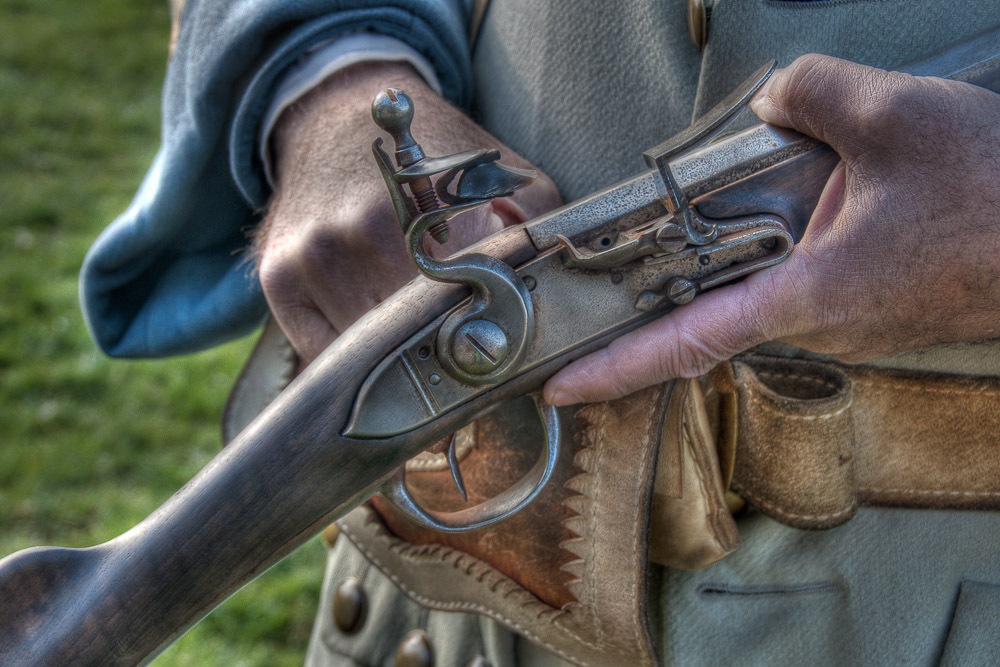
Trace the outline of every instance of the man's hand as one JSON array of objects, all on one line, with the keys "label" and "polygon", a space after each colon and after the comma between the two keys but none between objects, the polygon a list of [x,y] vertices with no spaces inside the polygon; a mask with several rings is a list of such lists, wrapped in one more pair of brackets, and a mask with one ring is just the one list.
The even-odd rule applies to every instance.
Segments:
[{"label": "man's hand", "polygon": [[812,54],[775,73],[751,103],[755,112],[766,122],[793,128],[830,144],[843,159],[830,178],[804,235],[787,262],[705,295],[561,370],[545,385],[545,399],[556,405],[612,399],[672,377],[692,377],[707,372],[717,363],[764,341],[778,339],[852,363],[936,343],[969,341],[1000,336],[1000,96],[972,85],[889,72]]},{"label": "man's hand", "polygon": [[[416,110],[412,132],[428,155],[443,155],[472,148],[500,148],[505,163],[528,168],[532,166],[496,140],[449,103],[436,95],[409,65],[393,63],[362,63],[336,73],[282,115],[274,135],[276,191],[256,242],[260,280],[271,311],[305,363],[316,357],[339,333],[417,274],[404,248],[404,239],[386,188],[370,150],[371,140],[380,133],[370,116],[371,101],[378,91],[394,85],[412,96]],[[532,185],[453,220],[449,242],[442,246],[428,240],[432,252],[441,258],[509,225],[518,224],[560,204],[557,188],[542,174]]]}]

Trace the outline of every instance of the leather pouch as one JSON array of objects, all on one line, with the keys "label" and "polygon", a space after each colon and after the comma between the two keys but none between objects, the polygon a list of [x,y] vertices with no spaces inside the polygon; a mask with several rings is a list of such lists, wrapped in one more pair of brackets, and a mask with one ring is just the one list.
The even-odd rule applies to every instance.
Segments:
[{"label": "leather pouch", "polygon": [[711,423],[709,410],[699,382],[694,380],[678,380],[666,408],[658,449],[657,467],[651,513],[650,554],[651,561],[665,566],[683,569],[701,569],[716,562],[734,550],[738,543],[738,531],[726,500],[726,495],[733,468],[732,451],[719,446],[717,431]]}]

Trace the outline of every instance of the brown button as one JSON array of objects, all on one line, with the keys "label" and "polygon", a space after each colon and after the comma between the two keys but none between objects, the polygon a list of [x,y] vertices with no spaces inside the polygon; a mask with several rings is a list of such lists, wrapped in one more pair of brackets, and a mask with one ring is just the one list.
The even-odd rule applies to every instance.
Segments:
[{"label": "brown button", "polygon": [[492,667],[490,663],[481,655],[477,655],[468,662],[465,667]]},{"label": "brown button", "polygon": [[348,577],[339,584],[335,592],[333,600],[333,616],[335,624],[342,632],[349,634],[357,631],[363,625],[366,608],[366,596],[360,581],[355,577]]},{"label": "brown button", "polygon": [[687,11],[687,19],[690,37],[692,42],[699,51],[703,51],[707,40],[708,26],[714,0],[689,0]]},{"label": "brown button", "polygon": [[432,648],[429,637],[424,630],[417,629],[410,632],[403,638],[396,652],[394,663],[394,667],[433,667],[434,661]]}]

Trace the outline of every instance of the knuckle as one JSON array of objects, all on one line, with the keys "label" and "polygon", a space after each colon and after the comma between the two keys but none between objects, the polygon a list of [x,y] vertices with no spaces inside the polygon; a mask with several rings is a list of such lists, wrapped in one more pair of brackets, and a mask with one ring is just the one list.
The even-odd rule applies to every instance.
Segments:
[{"label": "knuckle", "polygon": [[838,272],[821,268],[825,274],[814,284],[804,289],[800,303],[799,319],[802,325],[797,329],[812,332],[834,332],[843,329],[858,320],[859,314],[863,311],[865,298],[863,294],[868,280],[862,277],[855,279],[842,270]]},{"label": "knuckle", "polygon": [[347,237],[351,229],[345,224],[341,224],[324,221],[309,225],[299,235],[294,244],[294,253],[297,257],[308,270],[320,268],[329,265],[332,258],[338,249],[347,244]]},{"label": "knuckle", "polygon": [[262,290],[269,300],[280,301],[287,301],[290,293],[294,292],[296,287],[300,282],[297,268],[294,263],[290,261],[284,253],[266,253],[261,256],[258,271],[258,277]]},{"label": "knuckle", "polygon": [[597,351],[593,354],[588,363],[583,364],[579,369],[578,383],[579,387],[578,394],[585,400],[599,400],[626,395],[631,391],[631,379],[623,370],[614,340],[611,346]]},{"label": "knuckle", "polygon": [[764,296],[750,296],[739,301],[737,309],[737,318],[744,328],[755,331],[767,331],[771,318],[770,310],[779,289],[773,283],[774,277],[772,276],[765,280],[766,287],[762,290]]},{"label": "knuckle", "polygon": [[821,82],[829,74],[831,62],[836,62],[833,58],[815,53],[809,53],[798,57],[788,66],[788,83],[790,91],[809,91],[813,85]]},{"label": "knuckle", "polygon": [[771,340],[815,329],[817,325],[817,282],[822,282],[821,275],[828,273],[825,261],[816,261],[806,243],[797,246],[792,258],[787,262],[754,276],[761,286],[755,290],[756,298],[748,300],[743,318],[754,323],[758,340],[747,341],[748,346],[764,340]]},{"label": "knuckle", "polygon": [[656,355],[656,371],[659,378],[681,377],[688,378],[696,377],[705,374],[720,361],[730,356],[720,349],[719,345],[707,337],[699,335],[694,331],[686,327],[674,327],[674,336],[669,345],[661,349],[661,354]]},{"label": "knuckle", "polygon": [[881,145],[889,141],[894,141],[902,134],[908,134],[913,130],[914,110],[922,104],[919,93],[913,83],[913,78],[899,73],[871,70],[867,75],[860,78],[858,95],[854,105],[856,110],[854,122],[857,132],[869,143],[874,142]]},{"label": "knuckle", "polygon": [[828,294],[818,302],[819,306],[812,309],[812,314],[816,330],[823,332],[838,332],[859,321],[861,308],[858,301],[853,299],[843,299],[840,294]]},{"label": "knuckle", "polygon": [[797,58],[787,69],[787,74],[784,80],[780,95],[785,101],[787,107],[796,110],[811,110],[826,96],[833,73],[833,63],[839,62],[832,58],[816,54],[807,54]]},{"label": "knuckle", "polygon": [[625,371],[624,366],[616,357],[611,348],[606,348],[600,352],[599,360],[600,364],[596,367],[597,375],[591,378],[593,382],[606,385],[611,393],[617,396],[624,396],[634,390],[635,379]]},{"label": "knuckle", "polygon": [[625,396],[637,389],[634,379],[626,375],[620,366],[612,364],[605,364],[606,370],[604,374],[610,392],[616,396]]}]

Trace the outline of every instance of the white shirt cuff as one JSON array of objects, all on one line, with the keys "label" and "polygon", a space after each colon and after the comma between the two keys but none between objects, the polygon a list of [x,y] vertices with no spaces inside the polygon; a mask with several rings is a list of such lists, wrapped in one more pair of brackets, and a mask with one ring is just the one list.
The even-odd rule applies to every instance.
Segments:
[{"label": "white shirt cuff", "polygon": [[441,87],[435,72],[426,59],[406,43],[389,36],[365,32],[347,35],[319,44],[303,54],[296,63],[280,79],[273,98],[263,119],[259,136],[259,152],[268,184],[274,189],[271,165],[270,142],[271,133],[281,113],[332,74],[351,65],[365,61],[401,61],[410,63],[434,91],[441,94]]}]

